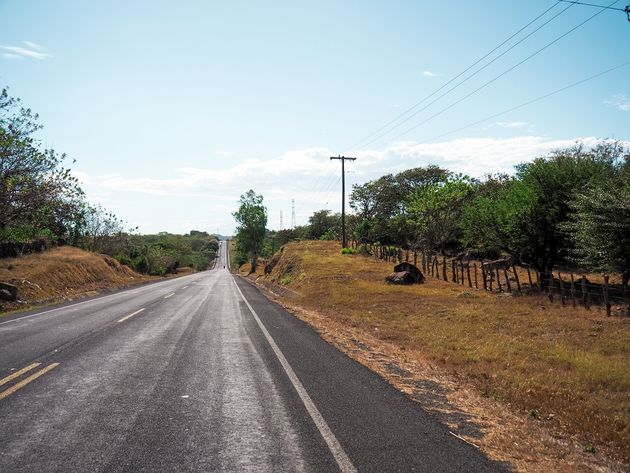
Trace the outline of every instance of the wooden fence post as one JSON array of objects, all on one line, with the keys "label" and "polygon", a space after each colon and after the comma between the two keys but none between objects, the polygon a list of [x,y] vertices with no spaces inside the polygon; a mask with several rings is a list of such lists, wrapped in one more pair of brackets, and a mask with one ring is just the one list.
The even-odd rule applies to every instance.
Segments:
[{"label": "wooden fence post", "polygon": [[604,277],[603,295],[605,307],[606,309],[606,314],[607,316],[611,316],[611,306],[609,298],[609,275],[605,274]]},{"label": "wooden fence post", "polygon": [[551,303],[554,299],[553,290],[553,273],[550,273],[550,277],[548,289],[548,297]]},{"label": "wooden fence post", "polygon": [[409,253],[409,250],[407,250],[409,249],[405,250],[405,260],[408,264],[409,262],[410,257]]},{"label": "wooden fence post", "polygon": [[571,289],[572,307],[574,308],[576,307],[575,288],[575,284],[574,277],[573,273],[570,274],[571,284]]},{"label": "wooden fence post", "polygon": [[505,277],[507,291],[511,293],[512,291],[511,286],[511,282],[510,282],[507,269],[503,268],[504,277]]},{"label": "wooden fence post", "polygon": [[530,268],[528,267],[527,266],[527,271],[529,284],[530,286],[530,290],[534,288],[531,276]]},{"label": "wooden fence post", "polygon": [[460,261],[461,269],[461,285],[464,285],[464,265],[463,260]]},{"label": "wooden fence post", "polygon": [[452,260],[451,263],[451,279],[453,283],[457,283],[457,277],[456,264],[455,260]]},{"label": "wooden fence post", "polygon": [[496,280],[499,292],[503,292],[503,290],[500,279],[500,275],[499,268],[496,268]]},{"label": "wooden fence post", "polygon": [[471,289],[473,287],[472,285],[470,269],[470,266],[469,261],[466,266],[466,270],[467,276],[468,285]]},{"label": "wooden fence post", "polygon": [[541,277],[541,273],[538,271],[536,271],[536,286],[539,293],[542,291],[542,287],[541,282],[542,278]]},{"label": "wooden fence post", "polygon": [[[414,250],[413,254],[414,266],[418,267],[417,266],[417,262],[418,258],[417,251]],[[423,267],[422,269],[423,273],[425,272]]]},{"label": "wooden fence post", "polygon": [[446,257],[447,256],[443,255],[442,269],[443,273],[443,277],[444,281],[448,282],[447,269],[447,262]]},{"label": "wooden fence post", "polygon": [[482,262],[481,267],[482,275],[482,279],[483,289],[487,291],[488,290],[487,281],[487,274]]},{"label": "wooden fence post", "polygon": [[586,309],[590,309],[590,303],[586,282],[586,278],[583,274],[581,277],[581,284],[582,296],[583,304]]},{"label": "wooden fence post", "polygon": [[565,293],[564,282],[561,276],[561,274],[559,271],[558,275],[560,287],[561,301],[562,306],[565,306]]},{"label": "wooden fence post", "polygon": [[478,289],[478,278],[477,265],[475,261],[474,266],[474,280],[475,288]]},{"label": "wooden fence post", "polygon": [[494,268],[490,268],[489,273],[489,277],[490,281],[489,288],[490,292],[493,292],[493,287],[495,279],[494,276]]},{"label": "wooden fence post", "polygon": [[520,278],[519,278],[517,270],[515,265],[512,265],[512,268],[517,286],[517,289],[520,294],[521,291]]}]

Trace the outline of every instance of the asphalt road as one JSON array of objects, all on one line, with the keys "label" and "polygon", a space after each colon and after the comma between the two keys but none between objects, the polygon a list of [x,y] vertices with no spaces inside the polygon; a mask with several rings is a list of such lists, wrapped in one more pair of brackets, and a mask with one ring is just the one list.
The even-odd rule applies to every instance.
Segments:
[{"label": "asphalt road", "polygon": [[475,472],[504,470],[471,446],[450,434],[446,427],[364,367],[332,348],[306,325],[267,299],[247,282],[235,278],[224,268],[226,257],[224,242],[216,269],[148,285],[73,304],[0,319],[0,472],[189,472],[223,471],[290,472],[294,471],[395,472]]}]

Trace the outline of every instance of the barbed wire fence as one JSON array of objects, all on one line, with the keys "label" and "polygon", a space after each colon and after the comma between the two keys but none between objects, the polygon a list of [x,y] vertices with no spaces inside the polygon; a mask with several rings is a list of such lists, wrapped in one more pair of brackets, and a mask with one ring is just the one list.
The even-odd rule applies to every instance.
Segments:
[{"label": "barbed wire fence", "polygon": [[545,295],[551,303],[558,302],[563,306],[582,307],[589,309],[593,306],[603,307],[609,317],[614,312],[618,315],[630,316],[630,291],[627,285],[612,282],[609,274],[602,275],[602,282],[590,281],[585,274],[558,271],[554,273],[542,275],[531,266],[513,263],[508,259],[487,262],[463,256],[451,257],[434,253],[402,248],[397,246],[360,243],[351,239],[350,246],[356,250],[364,248],[366,253],[377,259],[396,264],[404,262],[412,263],[420,269],[425,276],[461,285],[468,288],[492,292],[516,295]]}]

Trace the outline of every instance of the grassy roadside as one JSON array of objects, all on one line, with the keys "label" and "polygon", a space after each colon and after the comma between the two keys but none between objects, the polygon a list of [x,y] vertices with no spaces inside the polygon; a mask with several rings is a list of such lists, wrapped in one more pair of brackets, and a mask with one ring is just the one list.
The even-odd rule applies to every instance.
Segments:
[{"label": "grassy roadside", "polygon": [[[326,242],[303,242],[287,245],[271,275],[258,280],[276,283],[286,302],[305,309],[302,315],[319,330],[339,339],[341,332],[370,344],[382,354],[388,353],[409,371],[431,368],[431,373],[446,373],[452,384],[454,396],[470,387],[472,395],[486,400],[501,416],[480,412],[478,416],[487,434],[481,437],[469,436],[468,440],[479,443],[491,456],[512,461],[522,471],[544,471],[550,464],[536,461],[537,456],[553,456],[566,471],[600,468],[615,471],[615,467],[598,457],[601,452],[628,465],[630,457],[627,447],[630,443],[630,319],[606,318],[597,310],[589,311],[552,305],[542,298],[497,296],[432,279],[425,285],[406,287],[384,285],[383,278],[391,269],[389,264],[357,255],[341,255],[337,244]],[[522,439],[488,434],[514,413],[513,421],[522,424]],[[544,445],[534,439],[542,428],[552,439]],[[394,374],[394,385],[405,377]],[[568,441],[576,448],[560,448]]]},{"label": "grassy roadside", "polygon": [[19,258],[9,258],[0,260],[0,281],[7,282],[18,286],[18,293],[21,303],[0,301],[0,316],[11,314],[38,306],[43,306],[98,294],[105,291],[123,288],[164,278],[139,274],[109,256],[88,252],[72,247],[59,247],[40,253],[27,255]]}]

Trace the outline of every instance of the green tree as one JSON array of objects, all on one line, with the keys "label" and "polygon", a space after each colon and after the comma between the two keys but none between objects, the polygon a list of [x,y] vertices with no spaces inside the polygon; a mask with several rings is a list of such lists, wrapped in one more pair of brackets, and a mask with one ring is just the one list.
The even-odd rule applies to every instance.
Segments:
[{"label": "green tree", "polygon": [[418,247],[427,250],[444,252],[447,246],[456,241],[460,227],[460,221],[464,204],[468,201],[474,190],[475,182],[466,177],[458,176],[443,183],[435,183],[420,187],[408,198],[403,216],[402,216],[412,233],[412,242]]},{"label": "green tree", "polygon": [[615,177],[604,182],[600,181],[578,192],[569,204],[571,211],[568,222],[562,227],[568,234],[574,245],[573,256],[577,263],[591,271],[618,272],[623,274],[623,284],[627,286],[630,276],[630,150],[623,150],[624,158],[615,160]]},{"label": "green tree", "polygon": [[310,239],[317,239],[336,239],[341,233],[341,215],[337,213],[332,214],[331,210],[323,209],[313,213],[312,217],[309,217],[310,231]]},{"label": "green tree", "polygon": [[22,107],[20,100],[9,96],[7,90],[3,89],[0,94],[0,242],[24,242],[44,235],[53,239],[68,239],[75,234],[76,227],[80,225],[84,204],[82,191],[78,185],[77,179],[62,165],[66,157],[50,149],[43,149],[34,135],[43,127],[37,123],[38,116],[29,109]]},{"label": "green tree", "polygon": [[237,252],[244,257],[251,259],[251,267],[252,273],[256,271],[258,261],[258,257],[263,247],[266,232],[267,214],[262,195],[258,195],[252,190],[240,196],[240,208],[232,214],[238,224],[235,238]]}]

